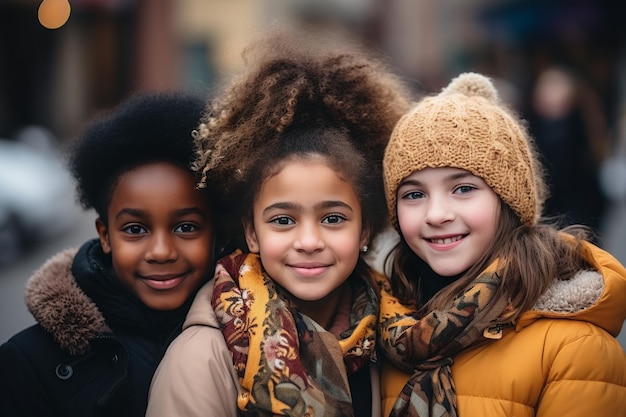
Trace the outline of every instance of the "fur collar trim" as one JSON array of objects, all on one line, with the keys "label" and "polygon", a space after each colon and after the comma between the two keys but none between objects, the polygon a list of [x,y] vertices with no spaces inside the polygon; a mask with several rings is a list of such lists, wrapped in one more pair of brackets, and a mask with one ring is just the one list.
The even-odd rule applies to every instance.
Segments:
[{"label": "fur collar trim", "polygon": [[96,336],[110,331],[102,315],[93,301],[79,288],[71,271],[72,264],[78,249],[74,248],[56,254],[36,271],[26,284],[25,299],[27,307],[35,319],[47,332],[51,334],[60,347],[74,355],[85,354],[90,348],[90,341]]},{"label": "fur collar trim", "polygon": [[571,313],[581,311],[595,304],[603,294],[605,286],[603,276],[596,271],[587,270],[578,272],[571,280],[556,280],[537,301],[534,310],[561,313]]}]

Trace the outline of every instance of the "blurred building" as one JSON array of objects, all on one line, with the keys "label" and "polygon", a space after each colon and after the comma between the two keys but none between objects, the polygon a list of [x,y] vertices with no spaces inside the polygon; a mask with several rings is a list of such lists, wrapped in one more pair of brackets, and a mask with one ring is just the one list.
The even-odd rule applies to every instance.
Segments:
[{"label": "blurred building", "polygon": [[411,84],[416,94],[436,92],[458,73],[470,70],[489,74],[495,81],[504,99],[525,115],[531,104],[533,87],[544,70],[556,66],[565,66],[574,70],[587,88],[587,97],[594,97],[593,111],[584,111],[591,131],[590,147],[595,170],[600,170],[605,160],[619,149],[624,149],[620,120],[623,116],[626,84],[624,25],[619,23],[618,2],[607,0],[324,0],[69,0],[72,10],[68,22],[57,30],[44,29],[36,19],[40,0],[3,0],[0,4],[0,137],[10,138],[25,125],[42,125],[63,141],[71,140],[94,113],[114,106],[132,91],[190,89],[211,94],[219,87],[220,82],[241,64],[241,50],[255,34],[271,25],[284,24],[314,26],[321,30],[339,30],[359,40],[386,58],[392,67]]},{"label": "blurred building", "polygon": [[71,136],[92,112],[115,104],[131,91],[176,88],[211,89],[222,76],[237,67],[241,49],[255,33],[270,25],[280,23],[304,24],[343,29],[385,54],[400,73],[412,81],[417,91],[433,92],[445,85],[451,76],[468,69],[485,72],[501,80],[512,100],[525,100],[525,93],[543,67],[558,61],[577,67],[601,97],[610,120],[615,120],[623,84],[619,77],[619,62],[622,55],[623,26],[617,20],[619,14],[613,1],[559,0],[284,0],[69,0],[72,9],[69,21],[60,29],[46,30],[37,21],[38,0],[2,0],[0,6],[0,136],[8,136],[21,125],[43,124],[62,137]]}]

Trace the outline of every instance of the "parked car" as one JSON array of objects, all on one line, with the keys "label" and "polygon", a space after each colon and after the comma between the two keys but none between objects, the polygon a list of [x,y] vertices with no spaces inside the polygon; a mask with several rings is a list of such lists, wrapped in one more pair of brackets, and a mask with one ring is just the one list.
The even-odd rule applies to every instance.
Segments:
[{"label": "parked car", "polygon": [[44,129],[36,127],[30,127],[21,131],[15,139],[0,139],[0,267],[16,259],[30,247],[68,230],[77,209],[74,199],[74,183],[59,154],[57,140]]}]

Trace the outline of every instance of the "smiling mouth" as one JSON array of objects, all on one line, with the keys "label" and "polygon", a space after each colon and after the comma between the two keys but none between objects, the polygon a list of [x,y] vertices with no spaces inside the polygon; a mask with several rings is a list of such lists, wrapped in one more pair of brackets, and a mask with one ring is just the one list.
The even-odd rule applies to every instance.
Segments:
[{"label": "smiling mouth", "polygon": [[436,244],[449,244],[460,240],[465,236],[463,235],[459,235],[457,236],[445,238],[434,238],[426,239],[430,242]]},{"label": "smiling mouth", "polygon": [[175,275],[161,276],[148,276],[141,278],[146,285],[155,290],[168,290],[177,287],[185,278],[187,274],[173,274]]},{"label": "smiling mouth", "polygon": [[320,274],[327,270],[330,265],[322,264],[312,264],[310,265],[292,265],[290,266],[294,271],[300,275],[305,276],[315,276]]}]

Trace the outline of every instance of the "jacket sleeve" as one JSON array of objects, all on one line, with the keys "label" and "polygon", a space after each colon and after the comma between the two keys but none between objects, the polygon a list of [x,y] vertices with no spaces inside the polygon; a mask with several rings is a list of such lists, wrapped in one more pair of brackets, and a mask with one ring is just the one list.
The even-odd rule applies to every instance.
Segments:
[{"label": "jacket sleeve", "polygon": [[237,417],[237,398],[240,387],[232,362],[232,358],[219,329],[205,326],[193,326],[184,330],[170,345],[153,378],[150,390],[146,417],[171,417],[180,416],[189,417],[212,416]]},{"label": "jacket sleeve", "polygon": [[51,415],[52,411],[50,406],[52,403],[42,382],[28,358],[18,345],[9,341],[0,346],[0,415],[4,417],[36,417]]},{"label": "jacket sleeve", "polygon": [[543,394],[537,406],[536,417],[546,417],[560,415],[571,417],[602,416],[626,416],[626,354],[616,339],[598,328],[586,335],[579,337],[560,347],[547,371],[547,378]]}]

